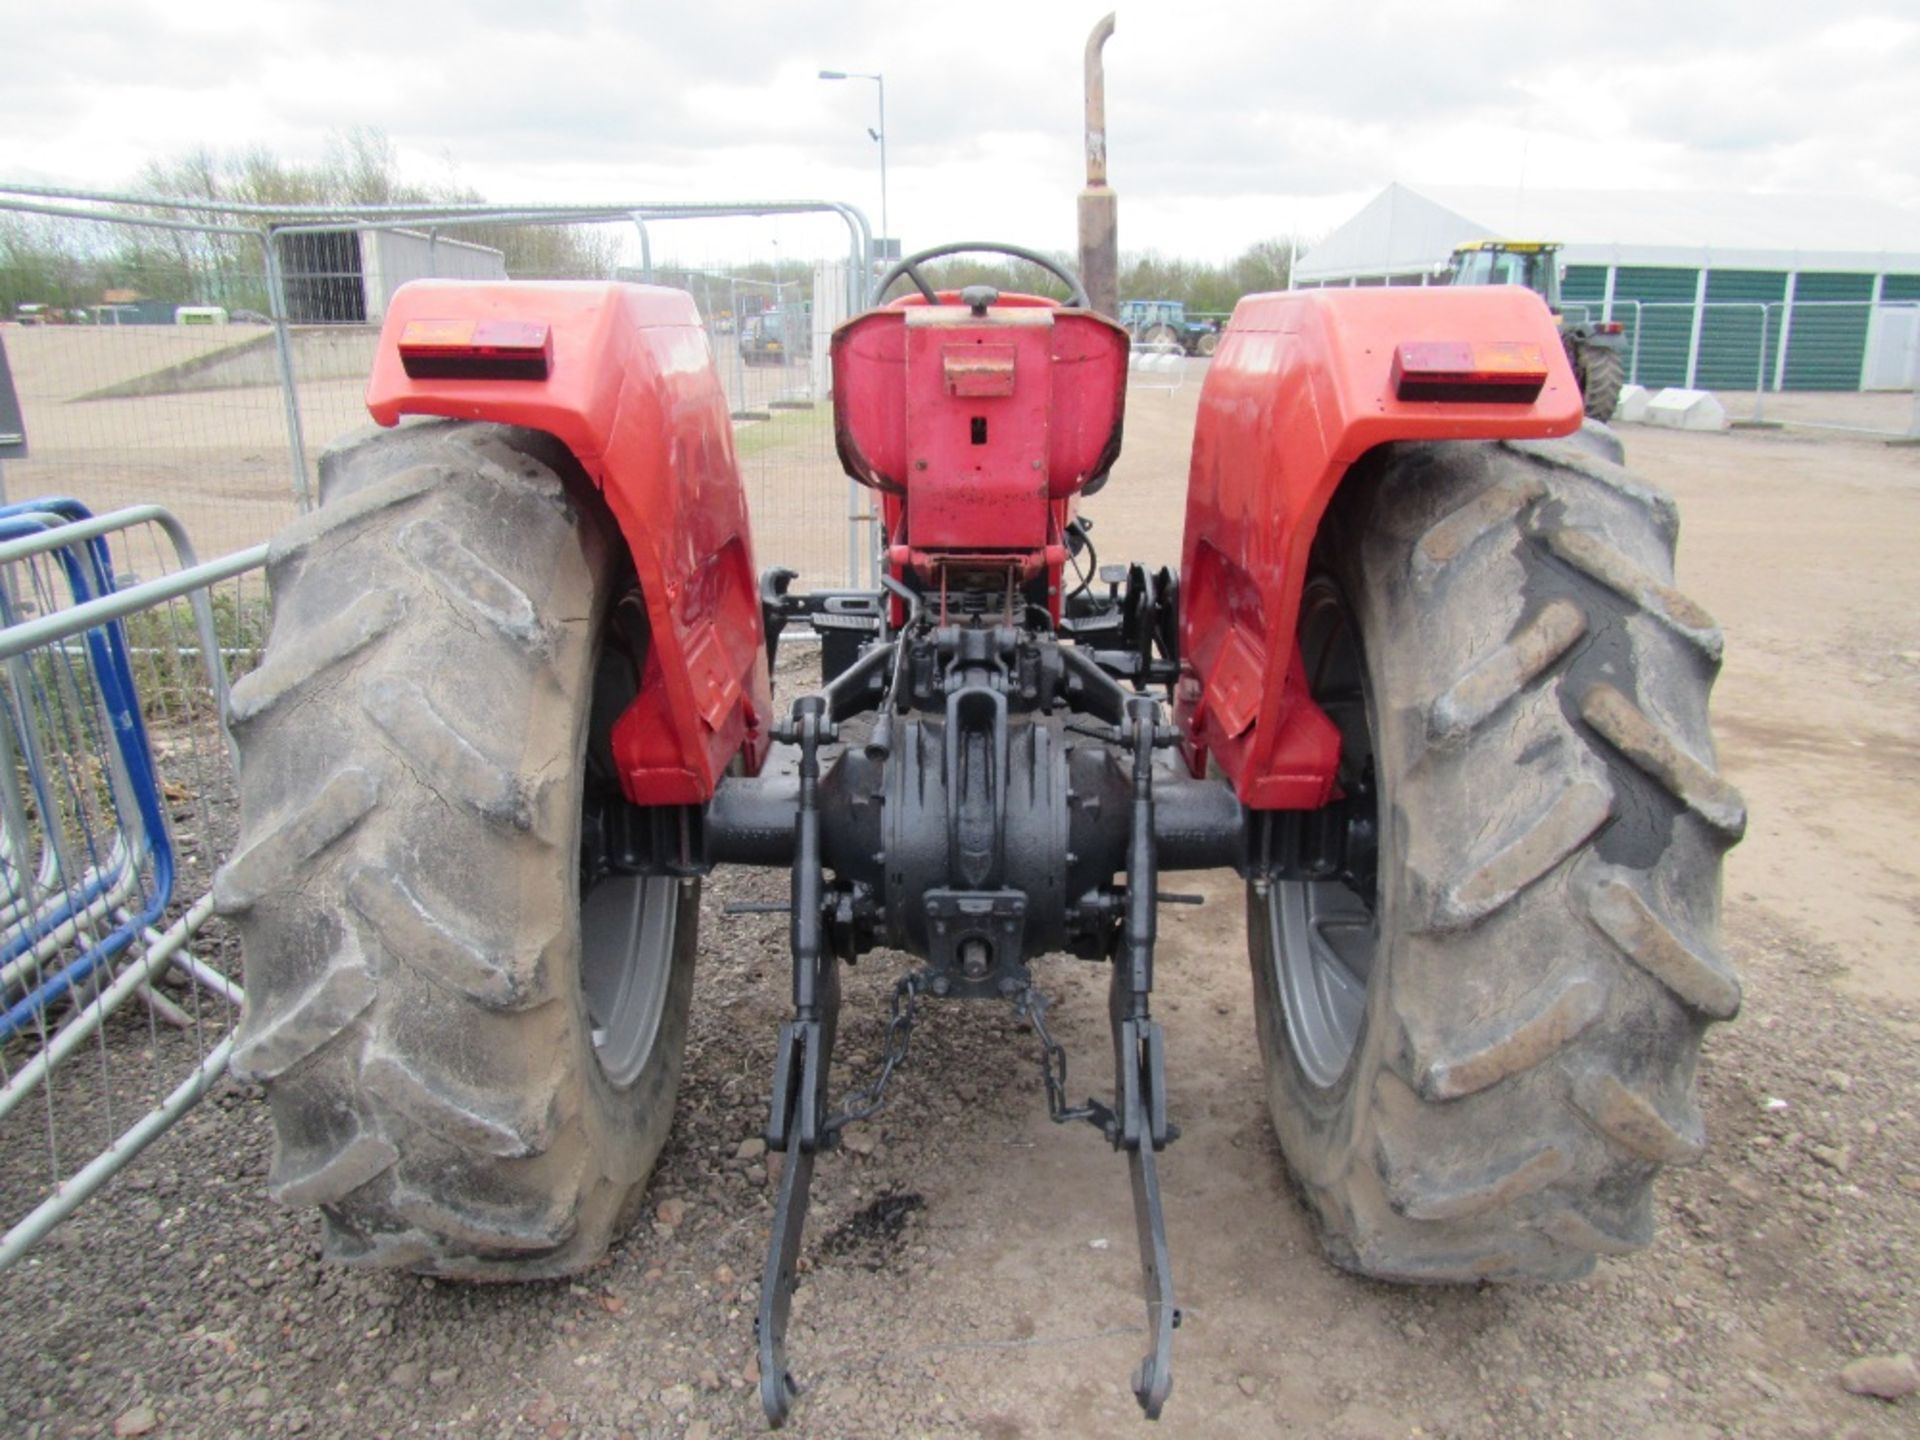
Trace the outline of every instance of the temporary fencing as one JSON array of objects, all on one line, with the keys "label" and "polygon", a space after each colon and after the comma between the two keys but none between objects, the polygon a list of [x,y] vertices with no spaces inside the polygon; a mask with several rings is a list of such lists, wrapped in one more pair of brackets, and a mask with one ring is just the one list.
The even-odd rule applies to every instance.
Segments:
[{"label": "temporary fencing", "polygon": [[[64,289],[92,302],[68,309],[60,323],[8,324],[0,332],[30,441],[29,458],[9,463],[6,478],[13,495],[75,495],[99,513],[150,500],[169,503],[211,550],[224,551],[265,539],[297,515],[302,491],[291,463],[290,424],[293,404],[268,320],[270,281],[265,237],[249,227],[158,215],[117,217],[65,202],[44,204],[31,214],[0,199],[0,222],[9,222],[14,239],[0,264],[12,263],[12,273],[0,274],[0,294],[42,294],[54,280],[25,273],[35,255],[45,264],[56,256],[90,282],[68,276]],[[225,324],[173,323],[178,304],[132,300],[152,294],[190,295]]]},{"label": "temporary fencing", "polygon": [[[693,294],[729,398],[761,562],[792,565],[809,585],[869,576],[873,550],[867,497],[844,478],[834,457],[826,335],[864,302],[872,235],[857,208],[830,201],[536,206],[440,205],[277,207],[31,187],[0,187],[0,254],[0,295],[60,284],[87,302],[40,308],[27,324],[0,329],[26,414],[32,453],[7,471],[15,492],[74,494],[99,510],[150,499],[168,504],[215,550],[263,541],[316,498],[319,457],[327,445],[369,423],[361,398],[388,298],[406,280],[430,278],[623,279],[677,286]],[[28,276],[25,256],[64,265],[64,276]]]},{"label": "temporary fencing", "polygon": [[251,664],[264,637],[266,604],[258,576],[264,545],[201,564],[178,518],[156,505],[136,506],[95,518],[78,502],[62,497],[0,508],[0,639],[4,709],[0,716],[0,1220],[0,1268],[10,1265],[192,1106],[224,1072],[243,997],[234,942],[212,918],[211,879],[233,831],[233,766],[222,723],[229,670]]},{"label": "temporary fencing", "polygon": [[[835,203],[592,207],[378,207],[300,212],[125,195],[17,190],[0,195],[0,292],[16,298],[58,281],[61,304],[21,301],[25,322],[0,328],[0,346],[19,397],[27,443],[10,442],[0,477],[0,772],[0,1224],[0,1268],[10,1265],[203,1096],[225,1070],[243,998],[236,942],[212,911],[212,876],[234,833],[233,767],[222,721],[229,671],[253,664],[267,628],[263,542],[317,499],[325,447],[369,424],[361,398],[387,302],[400,283],[421,278],[626,279],[677,286],[693,294],[728,399],[761,562],[791,565],[813,586],[871,576],[874,552],[866,496],[842,475],[833,453],[827,335],[863,302],[872,239],[858,211]],[[19,272],[20,256],[60,259],[66,274]],[[229,555],[200,564],[187,529]],[[70,497],[6,504],[8,491]]]},{"label": "temporary fencing", "polygon": [[1130,387],[1145,390],[1179,390],[1185,382],[1188,366],[1186,352],[1178,341],[1153,341],[1135,339],[1130,346],[1128,383]]},{"label": "temporary fencing", "polygon": [[1818,300],[1658,302],[1619,298],[1606,302],[1567,302],[1563,308],[1576,321],[1611,321],[1622,326],[1627,381],[1652,389],[1677,387],[1715,391],[1733,418],[1743,423],[1851,431],[1888,438],[1920,438],[1920,303],[1913,300],[1845,301]]}]

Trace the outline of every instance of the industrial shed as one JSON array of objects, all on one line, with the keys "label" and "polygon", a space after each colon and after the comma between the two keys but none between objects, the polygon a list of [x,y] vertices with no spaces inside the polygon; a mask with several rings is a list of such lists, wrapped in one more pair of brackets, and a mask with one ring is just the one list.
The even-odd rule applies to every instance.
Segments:
[{"label": "industrial shed", "polygon": [[412,229],[368,227],[285,234],[281,242],[285,268],[285,293],[289,320],[297,324],[379,324],[395,291],[407,281],[425,278],[500,280],[508,278],[502,250]]},{"label": "industrial shed", "polygon": [[1294,274],[1300,287],[1432,283],[1457,242],[1487,238],[1561,241],[1566,308],[1622,323],[1628,329],[1632,377],[1649,386],[1690,385],[1702,388],[1814,390],[1903,389],[1913,385],[1920,342],[1920,216],[1892,204],[1864,198],[1636,191],[1617,192],[1448,187],[1411,188],[1396,182],[1301,257]]}]

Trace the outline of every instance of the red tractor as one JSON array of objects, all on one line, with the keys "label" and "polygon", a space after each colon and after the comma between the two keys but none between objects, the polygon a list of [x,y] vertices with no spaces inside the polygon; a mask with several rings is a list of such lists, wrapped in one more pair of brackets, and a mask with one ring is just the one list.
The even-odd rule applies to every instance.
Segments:
[{"label": "red tractor", "polygon": [[[727,405],[691,298],[620,284],[411,283],[392,301],[367,398],[384,431],[337,446],[323,459],[321,504],[273,544],[274,631],[263,665],[234,687],[231,721],[242,751],[242,838],[216,889],[245,938],[249,1003],[234,1068],[266,1086],[277,1136],[271,1193],[321,1212],[329,1257],[470,1279],[556,1277],[590,1266],[634,1215],[670,1124],[688,1019],[700,879],[721,864],[789,873],[792,1013],[779,1035],[766,1142],[785,1156],[757,1326],[763,1404],[777,1425],[795,1399],[783,1339],[813,1170],[850,1118],[875,1108],[920,1006],[953,999],[1015,1006],[1038,1034],[1053,1119],[1089,1123],[1130,1162],[1151,1337],[1132,1386],[1149,1417],[1167,1399],[1176,1311],[1157,1167],[1176,1130],[1179,1067],[1153,1014],[1156,919],[1168,873],[1229,866],[1245,878],[1249,948],[1273,1124],[1334,1261],[1363,1274],[1412,1282],[1565,1278],[1648,1241],[1654,1172],[1702,1149],[1692,1078],[1702,1030],[1740,1004],[1717,938],[1720,859],[1744,827],[1741,799],[1715,772],[1706,705],[1722,642],[1710,619],[1673,588],[1674,506],[1622,469],[1605,431],[1588,430],[1552,315],[1518,288],[1328,290],[1247,297],[1222,338],[1201,393],[1180,569],[1078,577],[1081,503],[1101,489],[1120,450],[1129,340],[1058,264],[1013,247],[947,247],[904,259],[832,342],[837,449],[849,474],[880,493],[887,545],[880,589],[796,594],[783,570],[758,579]],[[1074,1104],[1037,984],[1049,953],[1109,967],[1114,1093]],[[838,1100],[832,1069],[841,964],[880,947],[909,957],[880,1074]],[[1052,269],[1072,291],[1066,304],[979,287],[935,293],[919,266],[958,248],[996,249]],[[825,637],[820,687],[776,706],[769,665],[783,628],[813,621]]]}]

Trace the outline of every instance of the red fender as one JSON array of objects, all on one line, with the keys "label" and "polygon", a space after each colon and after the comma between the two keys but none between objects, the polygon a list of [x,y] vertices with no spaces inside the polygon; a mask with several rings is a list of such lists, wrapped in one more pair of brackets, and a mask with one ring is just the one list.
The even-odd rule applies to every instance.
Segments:
[{"label": "red fender", "polygon": [[[702,803],[736,754],[757,771],[768,745],[771,693],[744,492],[736,462],[729,411],[692,298],[680,290],[609,283],[477,283],[417,281],[396,291],[385,319],[367,394],[368,410],[384,426],[412,413],[509,424],[546,431],[564,443],[603,493],[631,552],[652,631],[639,695],[615,726],[612,745],[628,799],[643,805]],[[413,321],[444,335],[472,320],[548,326],[551,356],[545,379],[411,378],[403,367],[399,338]]]},{"label": "red fender", "polygon": [[[1308,697],[1295,634],[1309,550],[1326,506],[1351,467],[1373,448],[1392,441],[1544,438],[1572,434],[1582,422],[1582,399],[1550,312],[1536,295],[1517,287],[1427,288],[1381,287],[1248,296],[1239,303],[1209,367],[1201,396],[1188,491],[1180,592],[1181,678],[1175,703],[1187,760],[1196,776],[1215,763],[1253,809],[1312,809],[1331,800],[1340,747],[1335,726]],[[1423,341],[1532,345],[1546,363],[1547,380],[1531,402],[1467,402],[1396,398],[1395,353]]]}]

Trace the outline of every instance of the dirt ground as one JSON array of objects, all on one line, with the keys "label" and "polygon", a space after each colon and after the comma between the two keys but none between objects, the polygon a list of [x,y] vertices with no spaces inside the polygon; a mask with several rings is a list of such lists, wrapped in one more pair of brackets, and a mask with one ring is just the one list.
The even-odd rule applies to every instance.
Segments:
[{"label": "dirt ground", "polygon": [[[1920,924],[1920,451],[1801,429],[1700,436],[1626,429],[1629,462],[1681,502],[1681,582],[1727,629],[1727,663],[1715,699],[1722,768],[1747,794],[1753,825],[1727,866],[1725,931],[1747,987],[1744,1014],[1712,1035],[1700,1070],[1709,1154],[1660,1182],[1655,1245],[1563,1288],[1406,1289],[1358,1281],[1324,1263],[1264,1115],[1237,881],[1227,873],[1181,882],[1209,903],[1164,914],[1159,983],[1179,1141],[1162,1160],[1182,1327],[1162,1434],[1204,1437],[1888,1437],[1920,1434],[1920,1396],[1893,1404],[1844,1392],[1837,1371],[1858,1356],[1920,1350],[1920,966],[1912,955]],[[765,1159],[750,1155],[786,997],[784,921],[719,913],[725,899],[783,893],[777,876],[710,884],[682,1112],[649,1195],[657,1215],[576,1283],[485,1289],[319,1267],[314,1222],[265,1201],[269,1126],[258,1094],[230,1083],[0,1285],[0,1430],[24,1436],[94,1436],[152,1420],[154,1435],[732,1436],[759,1433],[751,1322],[772,1197]],[[789,1432],[801,1436],[1103,1436],[1144,1432],[1125,1383],[1145,1334],[1125,1165],[1088,1127],[1056,1131],[1044,1117],[1034,1039],[999,1008],[947,1006],[926,1017],[887,1110],[821,1165],[790,1349],[805,1392]],[[1103,558],[1174,559],[1199,366],[1181,390],[1134,395],[1126,457],[1092,512]],[[1103,978],[1096,967],[1057,959],[1041,965],[1079,1092],[1108,1085]],[[878,955],[851,972],[841,1046],[852,1064],[877,1052],[893,965]]]}]

